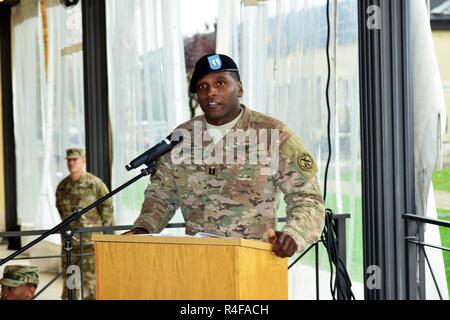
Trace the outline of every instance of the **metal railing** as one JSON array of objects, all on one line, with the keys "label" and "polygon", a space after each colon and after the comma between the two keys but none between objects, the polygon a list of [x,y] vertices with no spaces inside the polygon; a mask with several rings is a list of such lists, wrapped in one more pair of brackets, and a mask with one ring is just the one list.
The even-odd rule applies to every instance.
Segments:
[{"label": "metal railing", "polygon": [[[114,234],[115,231],[130,230],[133,226],[113,226],[111,227],[101,227],[81,228],[72,230],[74,235],[79,234],[80,244],[80,254],[71,254],[75,258],[72,262],[72,266],[80,262],[81,289],[81,298],[84,299],[83,284],[83,258],[94,255],[91,253],[83,253],[83,234],[89,234],[99,232],[106,234]],[[34,230],[32,231],[24,231],[2,232],[0,234],[0,238],[8,239],[11,238],[36,236],[40,236],[46,233],[49,230]],[[28,256],[16,257],[10,261],[32,260],[59,259],[63,259],[66,255],[45,255],[43,256]],[[53,284],[66,273],[69,266],[63,266],[63,270],[59,272],[41,289],[35,294],[34,299],[38,297]],[[175,228],[179,227],[174,224],[169,227]]]},{"label": "metal railing", "polygon": [[[76,254],[72,253],[71,256],[75,258],[73,259],[71,265],[79,263],[81,282],[80,292],[82,301],[84,300],[83,269],[83,258],[94,255],[96,253],[83,253],[83,235],[95,233],[112,234],[118,231],[124,231],[132,229],[132,225],[125,225],[123,226],[99,227],[80,228],[71,230],[74,235],[79,234],[80,249],[80,253]],[[346,262],[346,220],[351,216],[348,214],[340,214],[334,216],[335,227],[339,250],[339,254],[342,260]],[[310,251],[314,248],[315,256],[316,299],[319,300],[320,298],[319,279],[319,248],[322,241],[312,245],[289,265],[289,269],[295,265],[300,260]],[[19,237],[40,236],[49,230],[35,230],[33,231],[0,232],[0,238],[6,239]],[[64,268],[59,272],[35,294],[34,299],[38,297],[57,281],[57,280],[65,275],[69,266],[61,266]],[[48,255],[46,256],[38,256],[28,257],[29,256],[16,257],[10,261],[28,260],[61,259],[66,255]],[[171,223],[166,226],[167,229],[184,228],[185,223]],[[282,223],[287,220],[284,218],[279,218],[277,222]]]},{"label": "metal railing", "polygon": [[419,251],[421,251],[426,262],[427,266],[430,271],[431,276],[438,294],[441,300],[443,300],[442,294],[436,279],[436,277],[426,252],[425,247],[427,247],[444,251],[450,252],[450,248],[445,247],[433,244],[425,243],[423,239],[423,225],[427,224],[441,227],[450,228],[450,222],[442,220],[437,219],[433,219],[421,216],[412,214],[404,214],[403,217],[406,221],[413,223],[415,222],[417,225],[417,227],[413,229],[417,230],[414,235],[409,235],[404,239],[409,243],[415,245]]}]

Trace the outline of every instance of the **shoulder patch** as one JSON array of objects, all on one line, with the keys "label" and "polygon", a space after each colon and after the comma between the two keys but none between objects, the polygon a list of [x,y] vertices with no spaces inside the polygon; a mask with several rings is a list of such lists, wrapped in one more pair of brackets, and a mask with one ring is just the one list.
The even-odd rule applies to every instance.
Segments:
[{"label": "shoulder patch", "polygon": [[253,110],[251,110],[251,116],[252,128],[255,129],[279,129],[283,127],[283,123],[277,119],[276,119],[272,117]]},{"label": "shoulder patch", "polygon": [[314,161],[311,155],[307,153],[301,153],[303,154],[299,154],[297,160],[298,165],[303,171],[310,172],[313,168]]},{"label": "shoulder patch", "polygon": [[294,135],[296,134],[291,134],[290,137],[283,142],[280,149],[280,153],[294,164],[300,173],[307,179],[309,179],[316,175],[318,170],[317,165],[312,155],[308,151],[302,142]]}]

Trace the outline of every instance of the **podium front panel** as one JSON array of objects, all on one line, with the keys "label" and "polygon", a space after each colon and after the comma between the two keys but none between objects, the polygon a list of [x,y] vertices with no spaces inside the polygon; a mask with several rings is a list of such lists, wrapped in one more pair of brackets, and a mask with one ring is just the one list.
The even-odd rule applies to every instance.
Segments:
[{"label": "podium front panel", "polygon": [[97,299],[103,300],[218,300],[259,299],[287,299],[287,259],[281,259],[272,254],[270,244],[240,239],[210,239],[166,237],[112,236],[95,235],[93,239],[96,241],[96,265]]}]

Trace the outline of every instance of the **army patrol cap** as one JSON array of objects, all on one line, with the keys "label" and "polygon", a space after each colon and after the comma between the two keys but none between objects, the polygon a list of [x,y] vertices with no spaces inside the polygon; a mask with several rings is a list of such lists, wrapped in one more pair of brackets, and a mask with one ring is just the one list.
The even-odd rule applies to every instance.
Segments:
[{"label": "army patrol cap", "polygon": [[84,149],[80,148],[74,148],[66,150],[66,159],[74,159],[85,158],[85,153]]},{"label": "army patrol cap", "polygon": [[29,284],[38,285],[39,281],[39,268],[34,266],[28,266],[12,265],[10,266],[6,266],[4,270],[3,277],[0,281],[0,285],[12,288],[18,287],[22,285]]},{"label": "army patrol cap", "polygon": [[197,61],[191,80],[189,89],[192,94],[196,93],[196,88],[198,81],[208,74],[216,72],[220,72],[227,71],[240,73],[237,66],[233,59],[228,56],[222,54],[218,54],[214,53],[214,54],[205,55]]}]

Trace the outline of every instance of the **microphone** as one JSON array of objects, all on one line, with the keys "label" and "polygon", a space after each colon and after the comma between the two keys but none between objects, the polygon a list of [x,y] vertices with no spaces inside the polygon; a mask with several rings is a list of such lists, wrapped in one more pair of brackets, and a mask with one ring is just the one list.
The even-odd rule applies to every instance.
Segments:
[{"label": "microphone", "polygon": [[172,133],[167,138],[162,141],[130,162],[130,164],[126,166],[126,171],[130,171],[139,167],[144,164],[149,164],[153,162],[163,155],[170,151],[183,140],[183,136],[179,136],[179,141],[172,141]]}]

